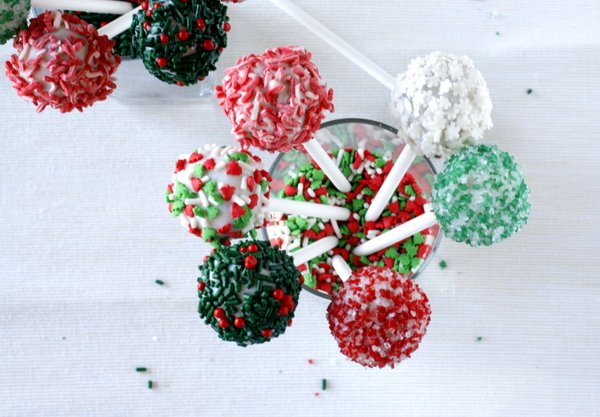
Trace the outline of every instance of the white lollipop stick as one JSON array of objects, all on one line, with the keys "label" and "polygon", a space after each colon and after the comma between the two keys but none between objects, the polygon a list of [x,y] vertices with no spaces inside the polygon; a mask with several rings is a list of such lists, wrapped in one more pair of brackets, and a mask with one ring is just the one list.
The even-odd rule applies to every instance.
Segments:
[{"label": "white lollipop stick", "polygon": [[351,185],[347,179],[343,174],[338,167],[332,160],[317,140],[313,138],[304,144],[304,148],[315,161],[339,191],[346,193],[351,191]]},{"label": "white lollipop stick", "polygon": [[377,220],[387,205],[391,197],[396,190],[398,185],[408,170],[412,162],[416,156],[409,145],[406,143],[403,149],[386,178],[381,187],[373,198],[367,211],[365,214],[365,221],[373,221]]},{"label": "white lollipop stick", "polygon": [[288,0],[271,0],[271,2],[329,44],[384,85],[391,90],[394,85],[394,78],[362,54],[316,20],[296,6]]},{"label": "white lollipop stick", "polygon": [[318,204],[294,200],[271,197],[269,200],[268,209],[271,211],[289,214],[303,215],[325,219],[342,220],[348,220],[351,214],[350,210],[344,207],[332,206],[324,204]]},{"label": "white lollipop stick", "polygon": [[339,241],[336,237],[332,236],[328,236],[319,240],[296,251],[290,254],[294,259],[294,265],[297,266],[301,265],[325,253],[334,248],[338,245]]},{"label": "white lollipop stick", "polygon": [[332,266],[342,281],[342,282],[346,282],[352,274],[352,270],[342,256],[336,254],[332,259]]},{"label": "white lollipop stick", "polygon": [[141,10],[141,6],[138,6],[114,20],[97,30],[100,35],[106,35],[111,39],[130,28],[133,18],[134,14]]},{"label": "white lollipop stick", "polygon": [[370,240],[358,246],[353,250],[353,254],[359,256],[367,256],[380,250],[385,249],[396,243],[405,239],[427,228],[437,224],[437,220],[435,214],[432,212],[427,212]]},{"label": "white lollipop stick", "polygon": [[[270,0],[272,2],[289,15],[314,33],[357,65],[374,78],[391,90],[394,88],[395,82],[394,78],[385,71],[332,32],[326,28],[319,22],[293,4],[288,0]],[[379,217],[385,208],[394,190],[403,178],[416,155],[410,151],[408,144],[404,149],[407,153],[403,161],[397,160],[393,169],[394,175],[388,175],[383,184],[381,190],[385,190],[385,195],[379,196],[380,191],[376,195],[367,214],[366,221],[374,221]],[[401,164],[397,168],[396,164]],[[392,192],[388,192],[391,188]]]},{"label": "white lollipop stick", "polygon": [[95,13],[122,14],[132,10],[133,6],[131,3],[122,1],[100,0],[31,0],[31,6],[35,8],[54,10],[72,10]]}]

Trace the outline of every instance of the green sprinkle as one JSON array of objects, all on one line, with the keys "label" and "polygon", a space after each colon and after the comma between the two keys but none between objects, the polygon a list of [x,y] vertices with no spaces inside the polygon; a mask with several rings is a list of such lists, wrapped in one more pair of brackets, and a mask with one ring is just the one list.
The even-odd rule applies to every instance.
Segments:
[{"label": "green sprinkle", "polygon": [[238,160],[244,162],[248,162],[249,155],[245,153],[241,152],[237,153],[235,153],[230,156],[230,159],[234,160]]},{"label": "green sprinkle", "polygon": [[185,203],[181,200],[178,200],[174,202],[171,208],[172,213],[173,217],[176,217],[180,215],[183,211],[185,207]]},{"label": "green sprinkle", "polygon": [[147,368],[143,367],[138,367],[137,369],[136,367],[136,372],[146,372],[147,370]]},{"label": "green sprinkle", "polygon": [[424,243],[425,241],[425,239],[421,233],[416,233],[412,238],[413,243],[418,245]]},{"label": "green sprinkle", "polygon": [[483,337],[479,336],[478,338],[477,336],[477,341],[482,341],[483,339]]},{"label": "green sprinkle", "polygon": [[391,247],[387,249],[384,255],[385,257],[394,258],[398,257],[399,255],[397,248],[393,247]]},{"label": "green sprinkle", "polygon": [[153,382],[154,381],[150,380],[148,382],[148,388],[151,389],[153,388]]},{"label": "green sprinkle", "polygon": [[327,381],[326,379],[322,379],[321,384],[321,386],[322,390],[326,390],[327,386]]},{"label": "green sprinkle", "polygon": [[205,169],[203,165],[199,164],[195,164],[197,165],[194,165],[193,169],[198,178],[202,178],[203,177],[205,173]]},{"label": "green sprinkle", "polygon": [[165,284],[164,281],[160,280],[156,279],[158,280],[155,280],[155,283],[159,285],[163,285]]},{"label": "green sprinkle", "polygon": [[205,242],[206,241],[211,241],[217,234],[217,233],[216,229],[212,228],[204,228],[202,231],[202,236]]},{"label": "green sprinkle", "polygon": [[405,193],[408,195],[412,196],[416,196],[417,195],[414,189],[411,184],[407,184],[405,187]]},{"label": "green sprinkle", "polygon": [[441,269],[445,269],[447,266],[447,262],[443,260],[439,262],[439,266]]},{"label": "green sprinkle", "polygon": [[527,92],[527,94],[530,94],[534,91],[532,89],[528,89]]},{"label": "green sprinkle", "polygon": [[365,201],[362,199],[355,199],[353,200],[352,201],[352,211],[356,212],[363,208]]},{"label": "green sprinkle", "polygon": [[219,214],[220,210],[215,206],[208,206],[206,210],[206,214],[208,218],[208,219],[212,220],[213,219]]},{"label": "green sprinkle", "polygon": [[375,192],[370,188],[366,187],[362,189],[362,193],[365,195],[370,196],[374,196],[375,194]]},{"label": "green sprinkle", "polygon": [[381,168],[387,165],[387,161],[382,158],[378,158],[380,159],[376,159],[375,164],[375,165],[377,168]]},{"label": "green sprinkle", "polygon": [[198,194],[192,191],[190,191],[186,185],[180,182],[177,182],[175,187],[174,194],[183,200],[187,198],[194,198],[198,197]]}]

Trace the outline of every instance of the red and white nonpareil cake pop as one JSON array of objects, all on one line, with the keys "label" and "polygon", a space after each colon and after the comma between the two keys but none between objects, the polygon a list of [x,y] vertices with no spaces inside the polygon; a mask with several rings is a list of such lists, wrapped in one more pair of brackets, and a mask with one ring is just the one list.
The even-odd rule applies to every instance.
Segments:
[{"label": "red and white nonpareil cake pop", "polygon": [[430,321],[431,311],[427,296],[413,281],[393,270],[375,266],[368,266],[354,271],[349,279],[345,281],[338,291],[334,292],[327,313],[330,329],[340,348],[340,351],[350,359],[366,367],[383,367],[388,366],[392,368],[412,354],[418,347]]},{"label": "red and white nonpareil cake pop", "polygon": [[327,88],[320,75],[318,69],[311,60],[311,55],[304,47],[280,47],[267,50],[263,55],[251,55],[241,57],[235,66],[226,70],[222,86],[216,86],[218,102],[233,125],[233,133],[244,149],[253,146],[269,152],[286,152],[292,149],[301,149],[302,144],[310,140],[320,125],[326,110],[333,111],[333,90]]},{"label": "red and white nonpareil cake pop", "polygon": [[47,11],[38,17],[31,19],[29,27],[19,33],[14,42],[17,52],[6,63],[6,74],[11,81],[19,96],[37,106],[37,112],[41,112],[48,106],[56,109],[63,113],[76,109],[80,111],[98,101],[104,100],[116,88],[114,74],[121,61],[119,56],[112,55],[114,43],[105,36],[99,36],[97,30],[76,16],[58,11]]}]

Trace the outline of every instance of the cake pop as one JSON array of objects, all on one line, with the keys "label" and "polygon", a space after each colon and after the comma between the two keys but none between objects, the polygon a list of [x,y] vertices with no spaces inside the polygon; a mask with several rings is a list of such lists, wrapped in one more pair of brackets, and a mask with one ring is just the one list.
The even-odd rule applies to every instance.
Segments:
[{"label": "cake pop", "polygon": [[131,26],[133,31],[132,46],[132,56],[141,58],[147,70],[154,76],[164,82],[184,86],[193,85],[216,69],[215,65],[227,43],[227,33],[230,29],[229,19],[226,15],[227,7],[218,0],[161,0],[141,3],[145,11],[134,14]]},{"label": "cake pop", "polygon": [[333,295],[327,310],[327,317],[331,332],[340,347],[340,351],[350,359],[366,367],[383,367],[388,366],[392,368],[399,363],[410,356],[417,349],[430,321],[431,311],[427,297],[413,281],[390,269],[374,266],[369,266],[354,271],[351,275]]},{"label": "cake pop", "polygon": [[29,28],[21,31],[15,40],[14,45],[17,50],[6,63],[6,74],[11,81],[19,96],[37,106],[37,112],[41,112],[48,106],[57,109],[62,113],[76,109],[80,111],[98,101],[105,100],[116,86],[113,75],[120,63],[120,57],[111,54],[114,42],[99,34],[93,27],[75,16],[57,11],[47,11],[38,17],[31,19]]},{"label": "cake pop", "polygon": [[282,211],[328,218],[347,219],[350,214],[350,210],[340,207],[325,206],[302,202],[271,198],[269,184],[272,179],[268,172],[264,170],[260,158],[238,147],[225,146],[221,147],[213,144],[198,150],[189,155],[181,156],[175,166],[175,172],[168,187],[166,197],[171,213],[179,218],[188,231],[200,237],[217,247],[232,238],[240,238],[249,233],[255,235],[255,229],[262,226],[269,211]]},{"label": "cake pop", "polygon": [[286,152],[293,148],[301,149],[302,144],[311,139],[321,123],[325,110],[333,111],[332,97],[333,93],[322,80],[318,70],[311,60],[311,55],[304,47],[281,47],[270,49],[261,55],[252,55],[241,57],[235,66],[226,70],[223,85],[215,87],[220,104],[233,126],[233,133],[244,149],[252,146],[271,152]]},{"label": "cake pop", "polygon": [[496,145],[482,145],[470,147],[454,155],[446,162],[443,170],[437,177],[432,194],[433,211],[445,235],[458,242],[463,242],[472,246],[489,245],[502,241],[517,232],[526,224],[530,210],[529,196],[530,191],[524,180],[521,168],[508,153],[499,150]]},{"label": "cake pop", "polygon": [[199,313],[201,318],[215,330],[221,339],[235,342],[240,346],[267,342],[280,335],[291,325],[301,288],[300,273],[294,265],[292,257],[275,247],[271,247],[268,241],[248,240],[214,251],[199,268],[201,274],[198,279]]},{"label": "cake pop", "polygon": [[456,153],[445,163],[443,171],[437,176],[432,193],[433,209],[407,222],[356,247],[352,252],[356,255],[368,255],[405,239],[413,234],[433,225],[439,223],[446,236],[458,242],[463,242],[472,246],[489,245],[499,242],[517,232],[526,224],[530,209],[529,197],[530,191],[524,180],[524,176],[520,167],[508,153],[500,151],[495,145],[479,145],[466,148]]},{"label": "cake pop", "polygon": [[259,158],[242,151],[239,147],[208,145],[188,155],[181,156],[175,166],[175,172],[167,191],[167,201],[173,216],[178,216],[183,224],[190,232],[217,246],[221,245],[221,240],[241,237],[263,225],[267,212],[266,207],[269,190],[270,174],[264,170]]},{"label": "cake pop", "polygon": [[478,143],[484,131],[492,127],[491,114],[492,106],[487,85],[481,74],[474,66],[472,61],[466,56],[460,57],[438,51],[412,60],[406,72],[398,75],[392,94],[389,109],[392,118],[399,129],[399,133],[411,147],[416,154],[430,157],[439,156],[449,156],[459,149]]}]

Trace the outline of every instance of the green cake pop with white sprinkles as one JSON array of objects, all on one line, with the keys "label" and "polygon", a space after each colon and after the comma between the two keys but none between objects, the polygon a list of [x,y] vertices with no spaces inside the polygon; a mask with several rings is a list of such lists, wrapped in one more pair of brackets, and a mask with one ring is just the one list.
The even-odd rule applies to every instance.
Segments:
[{"label": "green cake pop with white sprinkles", "polygon": [[301,273],[294,265],[293,258],[276,246],[272,247],[268,241],[247,240],[231,246],[225,246],[213,251],[199,268],[201,274],[198,279],[199,313],[201,318],[216,331],[221,339],[235,342],[240,346],[267,342],[285,332],[286,328],[291,325],[301,288]]},{"label": "green cake pop with white sprinkles", "polygon": [[529,197],[530,191],[524,180],[521,168],[508,153],[501,151],[494,145],[480,145],[466,148],[452,156],[445,164],[444,168],[437,178],[432,193],[433,211],[446,236],[458,242],[463,242],[472,246],[489,245],[499,242],[519,231],[527,221],[530,209]]}]

